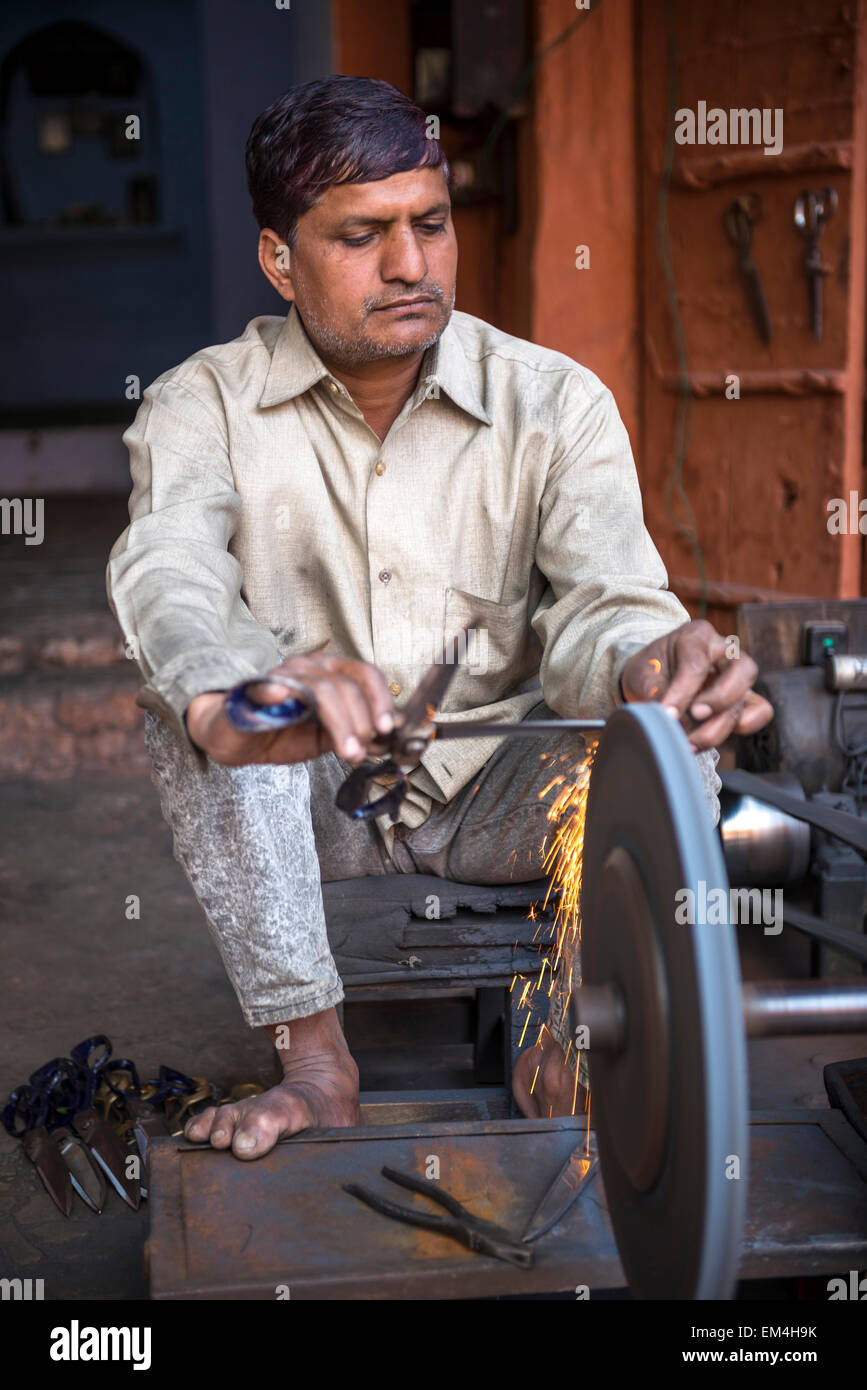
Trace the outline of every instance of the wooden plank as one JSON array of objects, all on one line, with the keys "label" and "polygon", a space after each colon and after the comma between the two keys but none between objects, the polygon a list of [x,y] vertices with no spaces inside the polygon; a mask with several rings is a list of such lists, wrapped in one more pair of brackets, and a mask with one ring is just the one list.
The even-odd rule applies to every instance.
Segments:
[{"label": "wooden plank", "polygon": [[[831,140],[788,145],[770,160],[761,150],[732,148],[721,154],[677,160],[673,165],[671,175],[672,186],[685,190],[702,191],[733,180],[753,179],[767,175],[801,174],[852,170],[855,146],[851,140]],[[662,172],[656,168],[657,177]]]}]

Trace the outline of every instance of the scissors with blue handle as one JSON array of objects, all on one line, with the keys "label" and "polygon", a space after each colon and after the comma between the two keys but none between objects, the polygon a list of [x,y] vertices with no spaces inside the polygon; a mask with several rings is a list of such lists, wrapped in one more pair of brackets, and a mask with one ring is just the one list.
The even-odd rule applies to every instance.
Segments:
[{"label": "scissors with blue handle", "polygon": [[[354,820],[371,820],[387,813],[395,823],[407,789],[406,772],[419,762],[420,756],[434,739],[466,739],[508,736],[529,737],[572,730],[586,732],[601,730],[606,722],[601,719],[528,720],[516,723],[470,720],[439,721],[434,718],[460,663],[449,659],[452,653],[466,653],[468,632],[478,628],[469,627],[445,642],[440,658],[431,665],[401,711],[395,711],[396,727],[389,735],[380,735],[370,743],[374,750],[381,748],[387,756],[378,762],[365,761],[348,775],[335,797],[336,805]],[[315,696],[299,681],[277,674],[271,674],[236,685],[226,698],[226,714],[235,727],[248,731],[274,730],[315,717]],[[248,687],[268,681],[284,684],[295,693],[283,703],[259,706],[247,695]],[[369,800],[373,782],[394,782],[383,796]]]},{"label": "scissors with blue handle", "polygon": [[106,1189],[102,1170],[94,1160],[91,1151],[70,1126],[79,1109],[81,1079],[78,1065],[69,1058],[55,1058],[36,1070],[27,1083],[12,1092],[3,1111],[3,1124],[9,1134],[21,1139],[25,1153],[34,1165],[47,1191],[63,1214],[70,1216],[74,1191],[94,1211],[99,1213],[104,1205]]}]

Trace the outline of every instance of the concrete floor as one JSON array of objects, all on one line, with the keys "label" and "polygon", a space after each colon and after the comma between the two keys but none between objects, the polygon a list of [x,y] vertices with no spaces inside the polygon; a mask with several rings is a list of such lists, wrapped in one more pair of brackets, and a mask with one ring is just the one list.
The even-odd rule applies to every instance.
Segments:
[{"label": "concrete floor", "polygon": [[[200,910],[172,853],[170,832],[162,820],[156,792],[147,775],[54,782],[0,782],[0,873],[4,947],[4,1006],[0,1034],[0,1095],[4,1096],[44,1060],[67,1053],[80,1039],[102,1032],[110,1036],[116,1055],[131,1057],[147,1077],[162,1063],[229,1085],[246,1080],[268,1085],[273,1079],[273,1052],[265,1033],[246,1027]],[[113,1192],[99,1217],[76,1199],[68,1221],[56,1211],[17,1140],[0,1131],[0,1276],[44,1278],[46,1298],[134,1298],[147,1296],[142,1254],[147,1224],[146,1204],[135,1214]],[[140,921],[125,919],[125,899],[134,892],[141,900]]]}]

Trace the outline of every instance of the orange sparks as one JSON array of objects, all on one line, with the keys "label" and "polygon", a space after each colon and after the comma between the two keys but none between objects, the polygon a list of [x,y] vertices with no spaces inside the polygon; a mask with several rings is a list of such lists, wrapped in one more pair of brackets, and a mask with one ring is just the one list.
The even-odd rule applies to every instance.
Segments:
[{"label": "orange sparks", "polygon": [[540,1068],[540,1065],[537,1065],[533,1080],[530,1089],[530,1094],[534,1093],[533,1092]]},{"label": "orange sparks", "polygon": [[518,1046],[520,1050],[521,1045],[522,1046],[524,1038],[530,1018],[531,1014],[529,1010],[526,1018],[523,1029],[520,1037]]}]

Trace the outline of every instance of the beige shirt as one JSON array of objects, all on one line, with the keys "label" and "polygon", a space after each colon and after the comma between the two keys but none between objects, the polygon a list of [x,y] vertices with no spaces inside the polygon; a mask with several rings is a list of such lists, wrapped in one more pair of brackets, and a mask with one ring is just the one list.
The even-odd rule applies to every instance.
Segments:
[{"label": "beige shirt", "polygon": [[[131,460],[130,523],[111,549],[107,572],[108,599],[145,679],[136,701],[169,721],[207,769],[207,758],[188,738],[183,715],[193,696],[265,674],[287,656],[328,649],[381,667],[399,709],[443,646],[459,629],[471,629],[440,716],[519,721],[541,697],[562,717],[601,716],[619,702],[617,684],[622,665],[638,648],[689,619],[686,610],[668,590],[665,569],[647,531],[630,443],[611,393],[594,374],[565,356],[508,335],[467,314],[455,311],[438,344],[425,355],[417,385],[382,443],[316,353],[293,306],[286,317],[255,317],[238,339],[197,352],[153,382],[124,438]],[[414,827],[468,783],[501,742],[492,738],[432,742],[412,772],[401,820]],[[377,822],[390,853],[394,828],[383,816]]]}]

